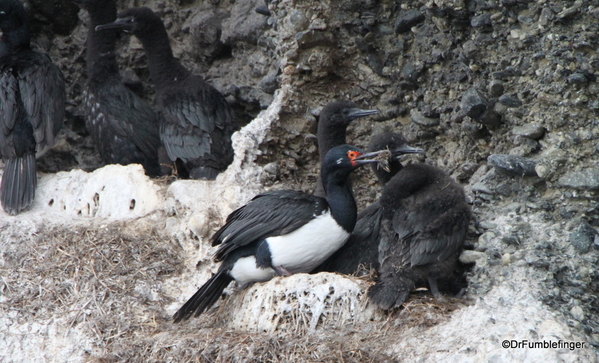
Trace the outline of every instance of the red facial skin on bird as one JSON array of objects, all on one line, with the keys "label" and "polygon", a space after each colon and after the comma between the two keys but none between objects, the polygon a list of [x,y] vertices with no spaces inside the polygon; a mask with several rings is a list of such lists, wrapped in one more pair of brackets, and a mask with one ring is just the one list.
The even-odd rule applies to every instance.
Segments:
[{"label": "red facial skin on bird", "polygon": [[356,158],[362,155],[362,153],[355,151],[349,151],[347,154],[347,155],[351,162],[352,166],[356,167],[357,165],[357,163],[355,161]]}]

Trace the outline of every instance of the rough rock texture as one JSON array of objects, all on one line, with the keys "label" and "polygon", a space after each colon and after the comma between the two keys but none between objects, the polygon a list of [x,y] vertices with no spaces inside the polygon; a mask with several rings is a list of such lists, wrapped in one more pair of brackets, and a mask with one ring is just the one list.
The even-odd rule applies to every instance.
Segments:
[{"label": "rough rock texture", "polygon": [[[74,29],[70,12],[41,10],[33,0],[35,44],[50,54],[65,74],[70,89],[67,116],[55,149],[38,162],[41,172],[36,202],[31,210],[13,218],[0,212],[0,360],[19,362],[52,361],[377,361],[496,361],[596,362],[599,343],[599,241],[598,156],[599,144],[599,55],[599,6],[585,1],[355,1],[269,0],[270,17],[251,11],[264,1],[122,0],[118,6],[150,6],[165,20],[176,57],[224,93],[245,127],[234,136],[235,162],[214,182],[146,179],[138,166],[102,166],[81,118],[81,88],[85,78],[85,14]],[[426,149],[426,158],[408,157],[405,162],[426,162],[443,168],[464,185],[474,212],[464,255],[466,295],[437,302],[426,292],[415,292],[401,309],[386,314],[366,304],[364,293],[371,280],[325,274],[279,278],[243,291],[227,290],[232,295],[202,317],[174,326],[169,317],[217,268],[211,261],[210,235],[222,224],[227,214],[261,191],[285,188],[312,191],[317,176],[316,119],[323,104],[344,97],[364,107],[382,110],[375,119],[357,121],[348,128],[348,142],[364,147],[372,134],[390,128],[401,131],[413,145]],[[153,92],[140,42],[124,34],[119,42],[119,62],[131,85],[151,102]],[[367,169],[359,171],[353,188],[361,208],[374,200],[381,190]],[[584,348],[502,348],[502,341],[581,342]]]}]

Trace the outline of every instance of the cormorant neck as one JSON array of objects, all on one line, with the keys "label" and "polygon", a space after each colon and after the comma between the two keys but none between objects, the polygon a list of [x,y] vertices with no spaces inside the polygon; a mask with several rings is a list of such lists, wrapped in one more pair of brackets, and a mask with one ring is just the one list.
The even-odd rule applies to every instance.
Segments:
[{"label": "cormorant neck", "polygon": [[143,45],[148,61],[149,69],[151,77],[156,86],[164,85],[177,82],[182,80],[189,76],[190,72],[182,66],[177,58],[173,55],[168,35],[164,26],[162,24],[153,27],[151,31],[136,35]]},{"label": "cormorant neck", "polygon": [[340,226],[349,233],[351,233],[355,226],[357,218],[357,206],[350,186],[347,180],[350,174],[337,171],[329,174],[326,170],[322,170],[321,174],[323,178],[324,187],[326,192],[326,199],[329,205],[330,210],[333,217]]},{"label": "cormorant neck", "polygon": [[403,166],[397,158],[393,158],[389,163],[388,167],[390,171],[388,172],[381,167],[381,166],[376,163],[372,165],[373,171],[380,183],[384,186],[401,170]]},{"label": "cormorant neck", "polygon": [[318,144],[320,161],[321,165],[327,152],[334,147],[345,144],[346,142],[346,128],[336,124],[334,125],[325,119],[326,120],[320,120],[318,124],[317,137],[318,135]]},{"label": "cormorant neck", "polygon": [[87,55],[86,59],[87,67],[88,79],[104,79],[108,75],[118,75],[118,66],[116,61],[115,46],[118,30],[114,29],[108,29],[100,31],[95,30],[96,26],[113,22],[116,18],[117,11],[115,2],[110,2],[105,6],[88,10],[90,21],[88,28]]}]

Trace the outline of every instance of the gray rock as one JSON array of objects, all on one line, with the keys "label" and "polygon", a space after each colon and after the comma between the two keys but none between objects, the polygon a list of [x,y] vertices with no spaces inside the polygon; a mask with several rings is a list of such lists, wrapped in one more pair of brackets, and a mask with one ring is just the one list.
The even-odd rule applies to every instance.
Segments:
[{"label": "gray rock", "polygon": [[508,245],[516,246],[520,245],[520,241],[517,235],[511,234],[509,235],[503,236],[501,239],[502,242]]},{"label": "gray rock", "polygon": [[334,38],[332,34],[328,32],[316,30],[307,30],[297,33],[295,36],[299,47],[302,49],[308,49],[313,47],[322,45],[324,46],[334,44]]},{"label": "gray rock", "polygon": [[272,94],[275,92],[279,85],[279,83],[277,79],[277,71],[275,70],[273,71],[272,71],[268,74],[261,80],[259,85],[262,90],[266,93],[268,94]]},{"label": "gray rock", "polygon": [[575,1],[572,7],[568,8],[565,9],[556,15],[558,19],[564,19],[572,16],[576,14],[581,6],[582,5],[582,1]]},{"label": "gray rock", "polygon": [[414,9],[406,11],[400,13],[398,18],[395,24],[395,33],[404,33],[410,30],[412,27],[425,20],[424,14],[418,10]]},{"label": "gray rock", "polygon": [[527,15],[518,15],[518,17],[517,18],[520,23],[526,24],[528,25],[533,23],[533,18]]},{"label": "gray rock", "polygon": [[464,55],[469,58],[474,58],[475,56],[479,51],[479,49],[476,44],[473,40],[467,40],[462,46],[463,52],[464,50]]},{"label": "gray rock", "polygon": [[402,78],[411,82],[416,82],[422,71],[422,66],[420,65],[416,65],[412,62],[407,62],[404,66],[401,71]]},{"label": "gray rock", "polygon": [[534,160],[515,155],[493,154],[488,157],[488,163],[502,173],[512,176],[537,176],[535,169],[537,162]]},{"label": "gray rock", "polygon": [[579,225],[574,231],[570,233],[569,238],[572,245],[579,253],[584,254],[588,252],[596,237],[599,233],[586,221],[582,220]]},{"label": "gray rock", "polygon": [[441,119],[437,118],[432,118],[424,116],[423,113],[413,108],[410,112],[410,116],[412,121],[418,125],[428,127],[435,126],[439,125]]},{"label": "gray rock", "polygon": [[569,83],[578,84],[585,84],[589,81],[588,80],[584,74],[578,73],[574,73],[568,77],[568,81]]},{"label": "gray rock", "polygon": [[599,190],[599,168],[595,167],[590,167],[592,168],[587,168],[580,171],[573,172],[569,172],[559,178],[558,183],[559,186],[569,188],[580,190]]},{"label": "gray rock", "polygon": [[471,186],[471,190],[474,192],[478,193],[482,193],[490,195],[494,194],[493,190],[487,185],[481,182],[476,182]]},{"label": "gray rock", "polygon": [[492,107],[492,109],[489,109],[479,121],[482,124],[486,125],[489,129],[494,129],[500,126],[503,122],[503,120],[502,115],[495,110],[495,107]]},{"label": "gray rock", "polygon": [[554,19],[554,14],[549,7],[544,7],[541,11],[538,22],[539,22],[539,25],[544,26],[548,25],[550,21]]},{"label": "gray rock", "polygon": [[223,21],[222,28],[223,29],[221,39],[224,44],[230,45],[238,41],[241,41],[252,44],[256,44],[262,30],[267,27],[267,17],[254,11],[255,8],[264,4],[262,0],[251,0],[247,1],[237,1],[231,10],[230,17]]},{"label": "gray rock", "polygon": [[286,19],[291,28],[296,32],[301,31],[305,29],[309,26],[309,20],[303,11],[299,9],[292,9],[289,13]]},{"label": "gray rock", "polygon": [[191,35],[191,50],[196,57],[208,61],[210,61],[221,55],[225,47],[221,40],[222,32],[222,23],[227,14],[226,12],[214,10],[212,11],[207,11],[196,14],[195,16],[188,20],[184,27],[188,29]]},{"label": "gray rock", "polygon": [[470,117],[475,120],[480,120],[484,116],[488,109],[488,102],[484,95],[475,88],[471,87],[462,95],[461,106],[462,110]]},{"label": "gray rock", "polygon": [[520,126],[516,126],[512,128],[511,132],[515,135],[525,137],[531,139],[536,140],[542,137],[545,132],[545,128],[538,124],[534,123],[530,123]]},{"label": "gray rock", "polygon": [[492,14],[486,13],[472,17],[470,24],[471,26],[475,28],[490,27],[492,26],[491,15]]},{"label": "gray rock", "polygon": [[523,104],[522,103],[519,99],[505,94],[504,94],[499,97],[498,101],[502,104],[506,106],[512,108],[519,107]]},{"label": "gray rock", "polygon": [[501,96],[504,92],[504,83],[498,80],[492,80],[489,85],[488,90],[491,97],[497,97]]}]

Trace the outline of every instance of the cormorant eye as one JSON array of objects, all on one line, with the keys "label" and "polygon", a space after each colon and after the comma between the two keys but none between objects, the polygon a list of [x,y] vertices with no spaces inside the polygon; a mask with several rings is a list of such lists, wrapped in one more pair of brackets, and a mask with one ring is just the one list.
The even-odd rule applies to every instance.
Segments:
[{"label": "cormorant eye", "polygon": [[348,158],[353,161],[353,160],[361,155],[361,153],[356,151],[349,151],[347,154]]}]

